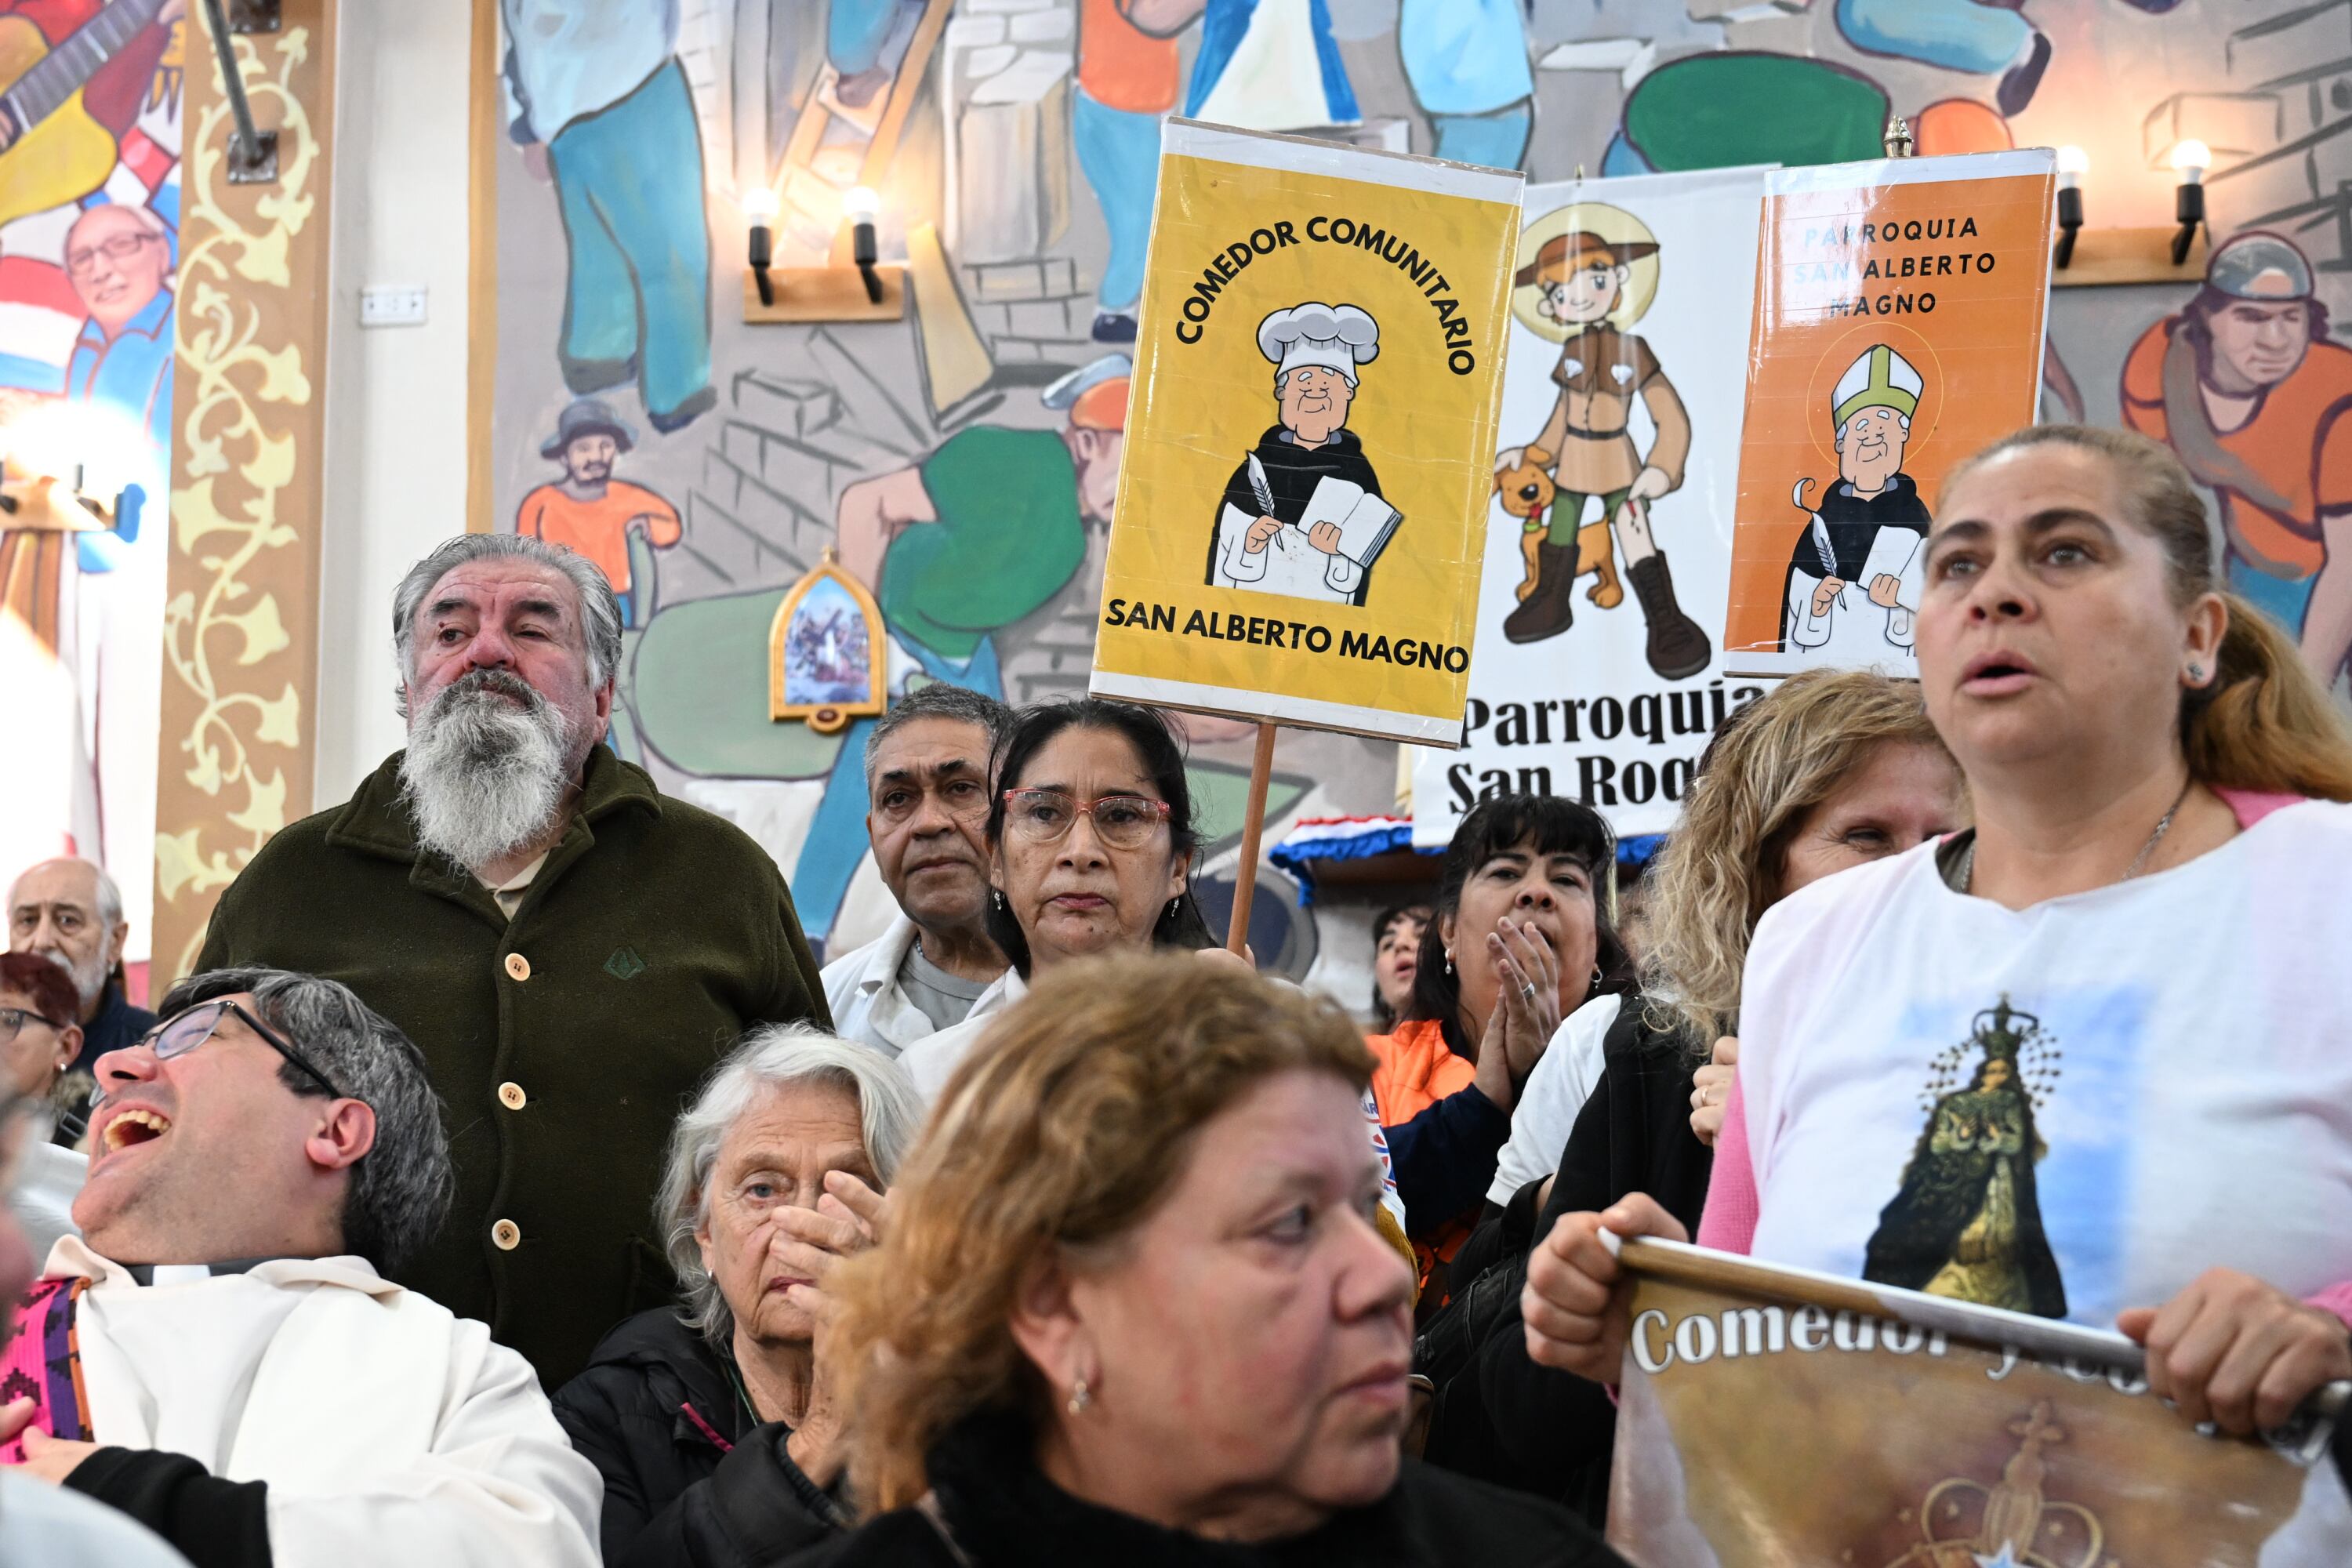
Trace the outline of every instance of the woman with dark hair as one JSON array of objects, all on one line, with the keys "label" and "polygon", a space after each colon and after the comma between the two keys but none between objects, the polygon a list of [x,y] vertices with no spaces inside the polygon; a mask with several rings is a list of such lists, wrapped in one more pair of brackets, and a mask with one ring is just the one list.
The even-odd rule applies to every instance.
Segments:
[{"label": "woman with dark hair", "polygon": [[1212,948],[1214,944],[1191,893],[1191,874],[1198,842],[1183,753],[1168,722],[1155,709],[1089,697],[1022,710],[995,750],[991,767],[994,784],[985,834],[992,889],[986,915],[989,932],[1012,966],[975,1001],[964,1022],[908,1046],[901,1058],[926,1099],[934,1098],[994,1015],[1025,995],[1035,975],[1072,960],[1103,952]]},{"label": "woman with dark hair", "polygon": [[1513,794],[1482,803],[1464,817],[1448,847],[1402,1023],[1368,1042],[1377,1060],[1372,1087],[1391,1146],[1430,1303],[1444,1297],[1435,1268],[1458,1248],[1495,1170],[1517,1093],[1561,1020],[1596,992],[1630,984],[1631,964],[1610,927],[1600,888],[1612,863],[1614,841],[1603,819],[1583,805],[1554,796]]},{"label": "woman with dark hair", "polygon": [[1381,1032],[1393,1031],[1409,1000],[1417,971],[1420,947],[1433,911],[1425,905],[1394,906],[1381,911],[1373,923],[1374,945],[1372,1014]]}]

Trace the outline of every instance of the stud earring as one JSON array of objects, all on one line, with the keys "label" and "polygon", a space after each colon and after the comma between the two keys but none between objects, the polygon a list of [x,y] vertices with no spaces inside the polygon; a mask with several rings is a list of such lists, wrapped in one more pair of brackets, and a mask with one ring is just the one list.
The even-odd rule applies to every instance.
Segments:
[{"label": "stud earring", "polygon": [[2201,664],[2192,663],[2187,667],[2187,673],[2190,681],[2196,684],[2201,684],[2205,679],[2205,669]]},{"label": "stud earring", "polygon": [[1091,1394],[1087,1384],[1082,1377],[1075,1381],[1066,1405],[1067,1412],[1074,1416],[1083,1415],[1091,1404]]}]

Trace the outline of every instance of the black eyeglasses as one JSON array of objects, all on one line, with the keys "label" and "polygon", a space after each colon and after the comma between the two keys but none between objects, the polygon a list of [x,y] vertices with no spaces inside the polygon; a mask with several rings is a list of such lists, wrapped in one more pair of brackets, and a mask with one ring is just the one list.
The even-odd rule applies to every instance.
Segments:
[{"label": "black eyeglasses", "polygon": [[224,998],[194,1005],[152,1029],[137,1043],[151,1047],[160,1061],[187,1054],[211,1040],[224,1016],[234,1016],[290,1063],[308,1074],[333,1098],[350,1098],[289,1041],[235,1001]]},{"label": "black eyeglasses", "polygon": [[0,1046],[13,1043],[26,1022],[37,1022],[60,1032],[69,1026],[32,1010],[14,1007],[0,1007]]}]

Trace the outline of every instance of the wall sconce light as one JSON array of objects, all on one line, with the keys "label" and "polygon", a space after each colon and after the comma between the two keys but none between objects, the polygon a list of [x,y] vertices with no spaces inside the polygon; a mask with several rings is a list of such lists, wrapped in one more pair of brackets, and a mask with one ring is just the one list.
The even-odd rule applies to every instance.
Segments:
[{"label": "wall sconce light", "polygon": [[[840,195],[839,223],[834,227],[829,265],[782,267],[774,264],[775,238],[781,210],[780,194],[771,186],[745,192],[739,199],[751,224],[743,320],[748,323],[764,323],[899,320],[905,316],[907,267],[879,262],[877,226],[881,201],[875,190],[860,185]],[[803,247],[814,243],[823,218],[812,207],[822,196],[797,199],[788,237]]]},{"label": "wall sconce light", "polygon": [[2080,146],[2067,145],[2056,150],[2058,187],[2056,198],[2056,222],[2060,231],[2053,253],[2053,267],[2061,271],[2070,267],[2078,233],[2084,223],[2083,194],[2079,183],[2089,168],[2089,157]]},{"label": "wall sconce light", "polygon": [[2091,226],[2086,223],[2091,158],[2083,147],[2069,144],[2054,151],[2056,236],[2053,246],[2050,280],[2053,288],[2192,282],[2203,273],[2206,259],[2205,211],[2202,180],[2212,153],[2202,142],[2186,141],[2176,143],[2163,157],[2178,174],[2175,225],[2129,227]]},{"label": "wall sconce light", "polygon": [[860,273],[869,303],[881,304],[885,293],[877,269],[877,247],[875,224],[881,205],[878,195],[869,187],[859,185],[849,191],[844,200],[845,220],[852,226],[853,260]]},{"label": "wall sconce light", "polygon": [[772,257],[772,225],[781,209],[777,194],[769,187],[756,187],[740,194],[740,204],[751,223],[749,231],[748,259],[761,305],[772,308],[775,303],[771,274]]},{"label": "wall sconce light", "polygon": [[2171,254],[2175,267],[2184,262],[2189,247],[2206,217],[2202,180],[2211,163],[2211,153],[2205,142],[2191,139],[2178,142],[2169,157],[2172,168],[2181,176],[2176,193],[2176,219],[2179,226],[2172,242]]}]

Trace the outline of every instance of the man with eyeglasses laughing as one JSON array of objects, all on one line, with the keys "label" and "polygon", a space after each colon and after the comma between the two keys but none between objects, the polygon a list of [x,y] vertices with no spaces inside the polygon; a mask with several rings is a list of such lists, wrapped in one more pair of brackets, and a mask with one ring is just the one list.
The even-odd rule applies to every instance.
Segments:
[{"label": "man with eyeglasses laughing", "polygon": [[110,1503],[205,1565],[544,1564],[593,1568],[600,1489],[594,1469],[572,1452],[528,1364],[486,1329],[383,1277],[441,1225],[454,1187],[446,1143],[422,1058],[406,1037],[334,981],[248,968],[198,974],[163,999],[162,1024],[136,1045],[100,1058],[89,1176],[72,1211],[83,1235],[58,1241],[27,1299],[24,1328],[44,1352],[8,1384],[34,1389],[34,1410],[0,1413],[0,1429],[22,1418],[21,1472]]}]

